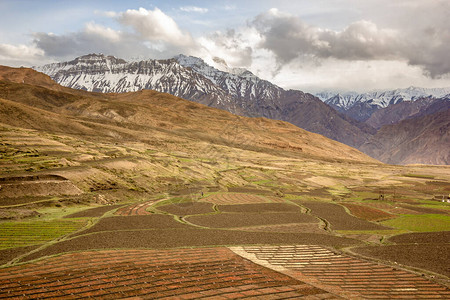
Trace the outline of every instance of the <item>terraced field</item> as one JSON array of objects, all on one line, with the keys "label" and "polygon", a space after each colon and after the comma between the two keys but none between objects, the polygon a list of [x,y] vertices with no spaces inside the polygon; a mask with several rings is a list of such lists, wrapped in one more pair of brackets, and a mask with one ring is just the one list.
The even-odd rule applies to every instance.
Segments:
[{"label": "terraced field", "polygon": [[[423,275],[418,275],[402,268],[415,268],[420,271],[435,272],[441,280],[449,273],[445,266],[449,251],[446,234],[399,236],[389,239],[390,245],[367,247],[357,235],[337,236],[333,231],[351,228],[362,235],[377,232],[394,232],[389,228],[367,221],[384,217],[383,210],[361,205],[348,205],[349,210],[363,219],[352,216],[341,206],[333,203],[304,201],[287,201],[281,198],[229,193],[216,193],[200,201],[178,202],[171,200],[138,202],[134,204],[98,207],[67,215],[61,220],[49,222],[38,221],[15,227],[8,223],[0,223],[3,232],[16,232],[17,241],[14,234],[4,235],[5,247],[17,247],[0,250],[0,263],[10,262],[11,266],[0,268],[0,298],[97,298],[112,299],[128,297],[186,299],[194,298],[229,299],[247,298],[262,299],[311,299],[424,297],[444,299],[450,297],[448,282],[443,284]],[[348,249],[367,258],[355,257],[337,249]],[[399,263],[395,266],[375,261],[368,257]],[[409,255],[399,255],[406,249]],[[426,256],[418,256],[424,251],[428,251]]]}]

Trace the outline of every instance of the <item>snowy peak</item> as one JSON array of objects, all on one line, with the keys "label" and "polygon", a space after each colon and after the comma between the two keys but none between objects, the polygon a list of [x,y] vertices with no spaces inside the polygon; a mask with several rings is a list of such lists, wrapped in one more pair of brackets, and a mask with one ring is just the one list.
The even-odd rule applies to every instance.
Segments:
[{"label": "snowy peak", "polygon": [[365,122],[376,111],[392,105],[407,101],[414,101],[425,98],[445,98],[450,92],[450,88],[430,88],[408,87],[410,88],[381,91],[377,91],[359,94],[354,92],[350,92],[341,94],[337,93],[327,92],[318,93],[317,96],[323,101],[337,110],[359,121]]},{"label": "snowy peak", "polygon": [[340,93],[326,92],[317,93],[316,96],[328,104],[339,107],[342,109],[349,109],[356,103],[366,102],[380,107],[381,108],[404,101],[414,101],[418,99],[427,97],[440,98],[444,97],[450,93],[450,88],[423,88],[410,86],[409,88],[383,91],[378,91],[359,94],[355,92]]}]

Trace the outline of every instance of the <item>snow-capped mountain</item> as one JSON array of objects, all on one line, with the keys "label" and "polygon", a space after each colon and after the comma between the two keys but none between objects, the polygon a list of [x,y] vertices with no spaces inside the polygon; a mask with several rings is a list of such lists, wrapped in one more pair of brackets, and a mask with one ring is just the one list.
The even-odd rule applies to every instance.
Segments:
[{"label": "snow-capped mountain", "polygon": [[213,60],[214,67],[199,58],[181,55],[165,60],[150,60],[127,62],[125,60],[100,54],[90,54],[75,59],[71,61],[46,65],[35,69],[46,74],[63,86],[90,91],[106,93],[116,93],[137,91],[143,89],[150,89],[171,94],[186,99],[229,111],[233,113],[254,117],[264,117],[286,121],[305,129],[328,137],[352,146],[357,146],[363,143],[370,135],[367,126],[358,123],[337,112],[314,96],[300,91],[286,90],[256,76],[249,71],[241,68],[231,68],[222,60],[217,58]]},{"label": "snow-capped mountain", "polygon": [[337,110],[359,121],[367,121],[373,113],[379,109],[385,108],[391,105],[406,101],[413,101],[424,98],[442,98],[449,94],[450,94],[450,88],[429,88],[409,87],[409,88],[384,91],[378,91],[359,94],[355,92],[342,93],[324,92],[316,94],[320,99]]},{"label": "snow-capped mountain", "polygon": [[240,110],[233,107],[229,95],[206,78],[189,69],[182,66],[174,59],[164,60],[148,60],[136,62],[130,62],[110,56],[99,54],[90,54],[76,58],[72,61],[45,65],[33,68],[48,75],[58,83],[67,87],[89,91],[105,93],[113,93],[132,92],[144,89],[151,89],[171,94],[176,96],[221,108],[226,106],[232,113],[240,113]]}]

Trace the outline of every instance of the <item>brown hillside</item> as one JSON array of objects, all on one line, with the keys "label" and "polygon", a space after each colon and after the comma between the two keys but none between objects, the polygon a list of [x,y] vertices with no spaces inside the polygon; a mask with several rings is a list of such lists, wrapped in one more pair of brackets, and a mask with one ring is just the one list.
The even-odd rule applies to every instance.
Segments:
[{"label": "brown hillside", "polygon": [[[2,123],[26,128],[43,130],[47,132],[62,132],[113,140],[117,142],[126,141],[136,141],[155,144],[173,148],[197,150],[197,142],[229,146],[242,149],[276,153],[290,156],[309,157],[319,157],[330,160],[351,160],[363,162],[377,162],[355,149],[317,134],[310,133],[286,122],[270,120],[262,118],[250,118],[235,116],[230,113],[178,98],[170,95],[148,90],[122,94],[100,94],[76,91],[66,88],[59,89],[55,83],[47,82],[48,77],[29,69],[16,69],[2,67],[2,77],[14,80],[0,81],[0,95],[2,99],[0,109],[0,118]],[[26,83],[15,83],[10,81],[21,81]],[[43,87],[49,85],[51,89]]]}]

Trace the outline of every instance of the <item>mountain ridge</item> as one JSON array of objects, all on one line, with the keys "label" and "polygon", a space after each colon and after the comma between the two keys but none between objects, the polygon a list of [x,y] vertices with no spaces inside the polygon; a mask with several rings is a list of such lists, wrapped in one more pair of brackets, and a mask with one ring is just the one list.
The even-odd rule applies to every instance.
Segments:
[{"label": "mountain ridge", "polygon": [[378,91],[362,93],[352,92],[339,93],[327,92],[316,93],[316,96],[329,105],[341,112],[359,121],[364,122],[368,120],[375,111],[376,111],[401,102],[414,101],[424,98],[445,98],[450,99],[450,87],[438,88],[424,88],[411,86],[407,88],[390,90]]},{"label": "mountain ridge", "polygon": [[[366,141],[373,133],[367,125],[356,122],[335,111],[311,94],[295,91],[285,90],[265,80],[260,79],[249,71],[240,68],[235,74],[222,71],[206,64],[202,59],[181,55],[168,60],[149,60],[138,62],[125,63],[117,58],[111,59],[107,56],[95,54],[90,54],[68,62],[45,65],[34,69],[50,75],[57,83],[67,87],[102,92],[121,92],[134,91],[142,89],[152,89],[162,92],[166,92],[182,98],[229,111],[236,114],[254,117],[265,117],[273,119],[286,121],[306,130],[321,134],[351,146],[357,147]],[[310,122],[310,111],[315,111],[314,122]],[[87,65],[91,56],[93,61]]]}]

